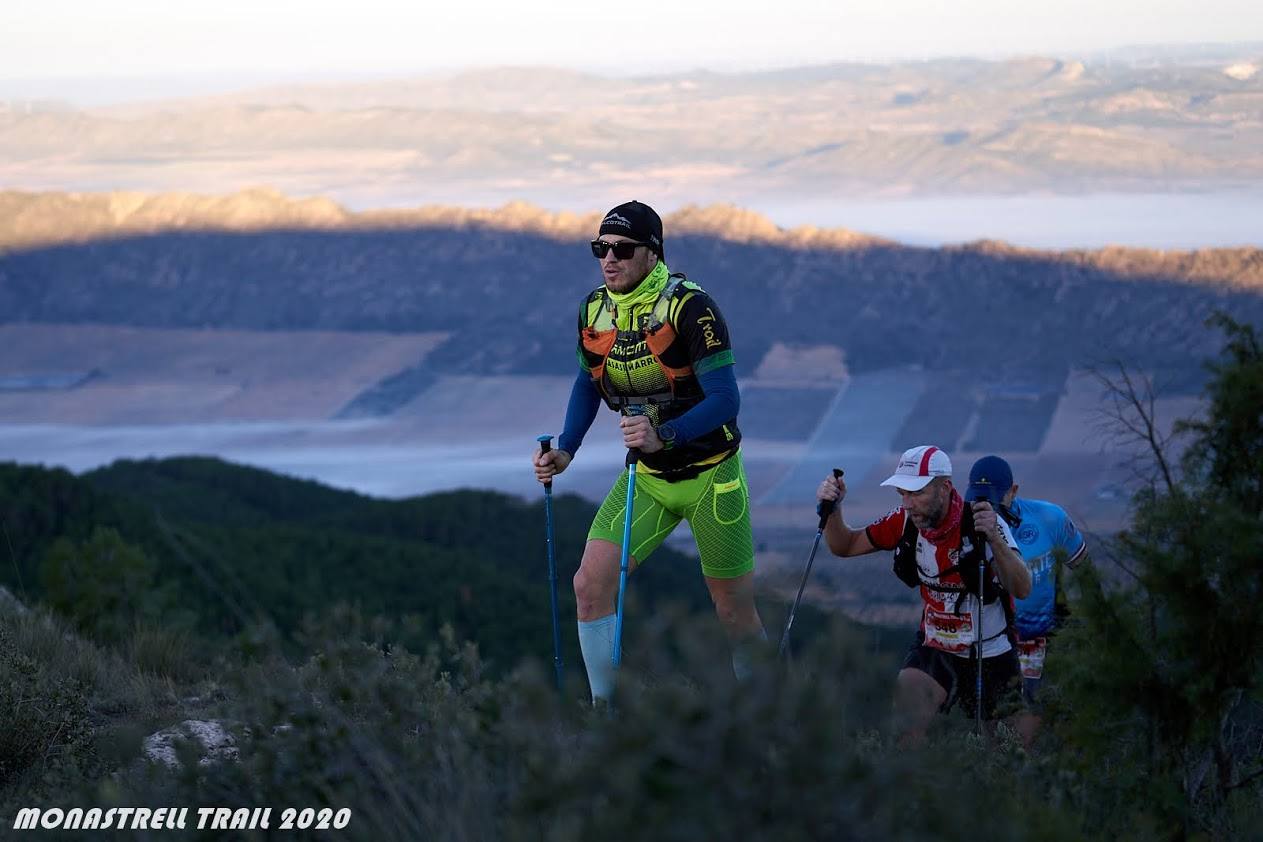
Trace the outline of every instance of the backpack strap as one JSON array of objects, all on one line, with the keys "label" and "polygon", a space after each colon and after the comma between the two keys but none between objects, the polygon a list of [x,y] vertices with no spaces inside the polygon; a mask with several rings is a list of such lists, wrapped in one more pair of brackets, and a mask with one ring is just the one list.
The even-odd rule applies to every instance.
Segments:
[{"label": "backpack strap", "polygon": [[681,273],[673,273],[669,277],[667,282],[657,299],[651,312],[646,331],[650,333],[656,332],[659,328],[668,323],[671,300],[680,284],[688,279]]},{"label": "backpack strap", "polygon": [[910,516],[905,511],[905,525],[903,533],[896,545],[894,552],[893,570],[896,576],[907,586],[911,588],[917,587],[921,584],[916,555],[918,536],[918,531]]}]

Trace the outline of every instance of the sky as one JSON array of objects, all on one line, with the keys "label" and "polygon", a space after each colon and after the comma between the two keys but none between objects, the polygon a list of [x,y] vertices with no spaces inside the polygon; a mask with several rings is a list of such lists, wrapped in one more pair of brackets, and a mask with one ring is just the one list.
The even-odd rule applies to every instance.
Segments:
[{"label": "sky", "polygon": [[1131,44],[1263,41],[1263,4],[1256,0],[867,0],[778,0],[756,4],[714,0],[644,0],[629,4],[602,4],[572,0],[464,0],[436,5],[420,0],[66,0],[5,0],[0,11],[0,95],[39,96],[61,89],[100,93],[157,77],[169,86],[226,87],[269,81],[346,78],[443,72],[475,67],[538,65],[593,70],[612,75],[699,68],[738,70],[857,60],[973,55],[1073,54]]}]

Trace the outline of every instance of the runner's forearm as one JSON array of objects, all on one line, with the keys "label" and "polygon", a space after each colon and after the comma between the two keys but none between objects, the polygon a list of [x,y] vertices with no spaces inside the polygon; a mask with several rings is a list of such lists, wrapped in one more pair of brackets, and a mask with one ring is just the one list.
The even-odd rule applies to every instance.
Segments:
[{"label": "runner's forearm", "polygon": [[1017,552],[1003,540],[991,541],[993,554],[997,567],[997,573],[1004,588],[1017,599],[1024,599],[1029,596],[1032,584],[1030,572],[1025,563]]},{"label": "runner's forearm", "polygon": [[563,431],[558,441],[558,448],[574,456],[596,417],[600,404],[600,396],[595,385],[587,372],[580,370],[572,386]]},{"label": "runner's forearm", "polygon": [[702,401],[677,418],[671,420],[670,424],[676,431],[675,443],[684,443],[714,430],[737,416],[740,404],[739,392],[733,365],[725,365],[701,375],[699,380],[704,396]]},{"label": "runner's forearm", "polygon": [[837,504],[833,512],[826,522],[824,533],[825,540],[831,552],[840,557],[847,557],[871,552],[873,548],[867,539],[867,535],[864,529],[856,530],[852,529],[845,523],[840,504]]}]

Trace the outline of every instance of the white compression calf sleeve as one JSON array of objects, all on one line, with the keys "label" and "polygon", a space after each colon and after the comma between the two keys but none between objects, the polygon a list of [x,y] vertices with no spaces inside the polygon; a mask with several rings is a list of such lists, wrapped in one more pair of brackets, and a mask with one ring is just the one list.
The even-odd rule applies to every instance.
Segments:
[{"label": "white compression calf sleeve", "polygon": [[616,614],[611,614],[593,621],[578,621],[578,633],[581,651],[587,674],[594,703],[598,699],[610,701],[613,693],[616,670],[612,662],[614,629],[616,622]]},{"label": "white compression calf sleeve", "polygon": [[733,670],[735,676],[739,682],[745,682],[751,677],[753,670],[753,663],[756,651],[764,647],[767,641],[767,635],[765,630],[761,629],[758,635],[749,637],[739,641],[734,641],[730,644]]}]

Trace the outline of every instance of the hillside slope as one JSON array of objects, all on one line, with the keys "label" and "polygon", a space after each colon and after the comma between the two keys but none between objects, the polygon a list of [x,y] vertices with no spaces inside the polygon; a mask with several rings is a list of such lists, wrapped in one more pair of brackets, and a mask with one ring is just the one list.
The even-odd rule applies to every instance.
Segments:
[{"label": "hillside slope", "polygon": [[[120,196],[4,194],[10,225],[0,236],[10,249],[0,257],[0,311],[7,322],[96,323],[161,327],[418,332],[456,332],[425,360],[429,370],[446,373],[564,373],[573,370],[569,339],[578,300],[600,281],[584,244],[595,221],[518,206],[493,214],[429,210],[354,215],[302,224],[292,215],[300,205],[273,194],[243,232],[238,213],[222,210],[234,201],[194,203],[198,212],[173,213],[186,205],[177,197],[132,201],[127,207],[159,210],[109,216]],[[1116,356],[1148,369],[1192,369],[1215,349],[1200,322],[1215,308],[1227,309],[1248,322],[1263,319],[1263,249],[1236,249],[1172,252],[1120,249],[1065,253],[1024,250],[987,242],[946,249],[909,248],[844,232],[781,231],[755,215],[729,208],[710,208],[668,218],[668,261],[714,294],[733,328],[739,365],[752,372],[774,346],[836,346],[855,373],[913,364],[934,370],[970,368],[980,358],[1010,370],[1061,377],[1071,368]],[[59,242],[17,248],[30,233],[58,226]],[[234,197],[248,204],[259,196]]]}]

